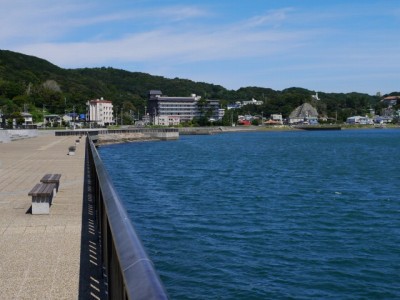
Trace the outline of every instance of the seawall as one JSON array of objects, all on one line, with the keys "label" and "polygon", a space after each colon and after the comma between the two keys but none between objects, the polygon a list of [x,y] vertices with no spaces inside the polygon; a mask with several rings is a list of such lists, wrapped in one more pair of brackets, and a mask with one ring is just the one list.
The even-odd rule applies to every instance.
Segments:
[{"label": "seawall", "polygon": [[179,133],[177,129],[170,128],[162,129],[153,129],[144,128],[140,129],[134,129],[112,130],[104,130],[98,131],[97,136],[97,140],[96,144],[100,145],[131,142],[148,141],[154,141],[161,140],[159,141],[173,140],[177,140],[179,137]]}]

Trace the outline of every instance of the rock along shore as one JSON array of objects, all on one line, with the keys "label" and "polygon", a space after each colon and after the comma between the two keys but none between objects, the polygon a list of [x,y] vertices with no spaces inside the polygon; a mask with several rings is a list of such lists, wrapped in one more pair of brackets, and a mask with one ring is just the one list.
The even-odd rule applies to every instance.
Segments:
[{"label": "rock along shore", "polygon": [[98,135],[98,139],[96,145],[100,146],[103,145],[115,144],[126,143],[134,142],[151,141],[156,141],[161,140],[160,138],[152,137],[149,136],[142,133],[113,133],[111,134],[100,134]]}]

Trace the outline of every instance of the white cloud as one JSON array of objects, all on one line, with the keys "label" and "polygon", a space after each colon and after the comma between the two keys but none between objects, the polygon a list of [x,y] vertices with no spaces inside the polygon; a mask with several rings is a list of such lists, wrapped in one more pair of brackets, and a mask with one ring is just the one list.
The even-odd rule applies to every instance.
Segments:
[{"label": "white cloud", "polygon": [[286,51],[291,48],[296,47],[305,40],[316,34],[316,32],[290,32],[271,30],[230,29],[228,26],[212,32],[208,29],[186,32],[178,30],[167,29],[155,30],[126,36],[119,39],[89,42],[59,43],[40,43],[21,46],[14,50],[46,58],[59,65],[67,67],[81,66],[85,64],[95,64],[126,60],[130,62],[148,60],[174,60],[178,63],[209,60],[225,60],[246,57],[263,56],[274,53]]},{"label": "white cloud", "polygon": [[[380,65],[389,74],[399,67],[400,54],[396,24],[399,11],[384,8],[375,14],[379,16],[379,22],[390,19],[394,27],[382,25],[375,27],[369,23],[378,8],[359,5],[350,10],[330,4],[321,9],[323,5],[310,7],[306,9],[296,6],[277,9],[251,15],[229,19],[230,15],[224,11],[201,5],[156,5],[151,1],[131,1],[129,6],[104,2],[91,1],[84,4],[78,0],[40,1],[18,0],[10,1],[0,0],[1,9],[0,14],[0,44],[2,48],[37,56],[48,60],[62,67],[73,68],[77,67],[139,65],[145,68],[159,66],[160,70],[173,70],[170,74],[183,74],[190,67],[208,64],[210,69],[203,74],[224,72],[211,64],[227,62],[232,65],[242,65],[251,60],[254,68],[247,68],[246,72],[268,76],[273,72],[301,77],[307,72],[330,78],[330,71],[348,74],[377,72]],[[227,74],[226,79],[235,77],[238,82],[242,77],[253,78],[243,71],[236,74]],[[267,68],[272,72],[264,72],[261,68]],[[278,80],[286,80],[284,75]]]},{"label": "white cloud", "polygon": [[[42,33],[41,38],[31,39],[27,38],[23,43],[16,43],[8,49],[45,58],[58,65],[65,67],[72,67],[107,64],[124,61],[128,63],[154,60],[158,60],[164,63],[174,61],[174,64],[212,60],[225,60],[264,56],[275,53],[284,52],[297,47],[314,36],[319,34],[316,30],[304,31],[294,30],[290,31],[278,30],[277,26],[286,20],[292,8],[269,11],[265,14],[229,24],[213,25],[206,22],[185,22],[183,26],[175,26],[169,22],[191,21],[197,18],[201,19],[212,16],[214,13],[195,6],[182,6],[147,8],[140,10],[130,10],[87,15],[81,11],[82,9],[72,4],[65,4],[57,8],[50,8],[51,14],[60,18],[39,18],[42,9],[33,10],[28,18],[28,23],[35,23],[29,28],[30,32]],[[112,32],[104,36],[113,36],[113,39],[106,39],[102,34],[102,23],[109,23],[114,26],[116,22],[128,20],[134,24],[137,20],[146,22],[153,17],[157,21],[155,26],[144,29],[128,28],[124,34],[118,32],[114,37]],[[91,25],[98,25],[97,35],[92,34],[87,38],[77,38],[71,41],[62,41],[62,36],[69,31],[82,29]],[[22,23],[17,25],[16,30],[28,25]],[[92,8],[89,3],[85,10]],[[41,19],[37,24],[32,21]],[[104,31],[110,30],[105,26]]]},{"label": "white cloud", "polygon": [[264,25],[272,25],[273,27],[277,27],[281,25],[284,21],[288,19],[288,13],[294,10],[292,9],[294,8],[283,8],[283,9],[268,11],[266,14],[253,17],[245,22],[243,26],[250,27],[256,27]]}]

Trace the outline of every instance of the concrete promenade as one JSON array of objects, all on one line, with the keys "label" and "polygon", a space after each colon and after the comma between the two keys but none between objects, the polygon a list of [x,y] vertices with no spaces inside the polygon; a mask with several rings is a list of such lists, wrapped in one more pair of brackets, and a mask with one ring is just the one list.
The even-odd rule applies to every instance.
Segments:
[{"label": "concrete promenade", "polygon": [[[86,241],[82,246],[84,232],[92,226],[86,219],[84,174],[85,166],[85,136],[81,141],[74,156],[68,156],[68,147],[75,144],[76,136],[55,137],[53,133],[0,145],[0,299],[70,299],[87,298],[88,294],[94,299],[98,299],[96,292],[100,279],[93,276],[82,278],[84,266],[81,258],[90,251],[92,264],[96,266],[97,253],[95,242]],[[47,173],[62,173],[59,191],[53,200],[49,215],[34,215],[30,214],[31,198],[28,194],[29,190]],[[86,282],[87,286],[93,286],[93,291],[82,292],[82,282]],[[88,267],[85,272],[91,269]]]}]

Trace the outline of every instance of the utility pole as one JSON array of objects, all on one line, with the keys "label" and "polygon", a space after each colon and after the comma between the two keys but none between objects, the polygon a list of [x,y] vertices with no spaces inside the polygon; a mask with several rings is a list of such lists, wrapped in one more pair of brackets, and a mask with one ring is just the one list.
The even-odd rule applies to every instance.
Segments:
[{"label": "utility pole", "polygon": [[262,112],[261,125],[263,125],[264,124],[263,119],[263,110]]},{"label": "utility pole", "polygon": [[73,124],[73,130],[75,130],[75,123],[76,119],[75,114],[75,105],[73,105],[73,115],[72,116],[74,121]]}]

